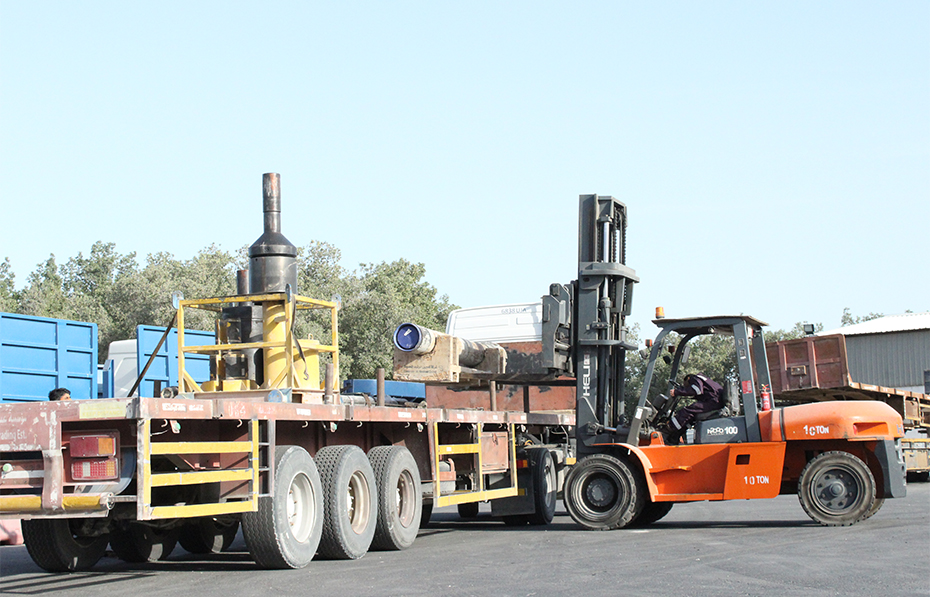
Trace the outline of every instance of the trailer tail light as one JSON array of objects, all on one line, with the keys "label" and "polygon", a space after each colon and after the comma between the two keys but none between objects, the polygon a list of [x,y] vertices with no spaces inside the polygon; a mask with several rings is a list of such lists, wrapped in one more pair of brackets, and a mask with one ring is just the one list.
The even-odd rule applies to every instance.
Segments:
[{"label": "trailer tail light", "polygon": [[119,478],[117,460],[114,456],[106,458],[91,458],[87,459],[73,460],[71,464],[71,473],[73,481],[90,481],[115,479]]},{"label": "trailer tail light", "polygon": [[117,454],[118,442],[118,435],[115,433],[72,436],[70,439],[70,453],[72,458],[81,458],[105,456],[114,456]]}]

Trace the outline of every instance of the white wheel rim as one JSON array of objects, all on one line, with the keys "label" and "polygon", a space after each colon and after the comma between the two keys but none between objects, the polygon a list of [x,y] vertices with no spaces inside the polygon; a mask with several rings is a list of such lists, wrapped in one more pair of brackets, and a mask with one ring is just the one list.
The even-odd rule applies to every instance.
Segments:
[{"label": "white wheel rim", "polygon": [[413,485],[413,478],[409,471],[404,470],[398,479],[396,491],[396,502],[395,506],[399,522],[404,527],[409,527],[414,520],[415,508]]},{"label": "white wheel rim", "polygon": [[361,471],[355,471],[349,481],[347,492],[347,512],[351,527],[356,534],[360,534],[364,532],[368,525],[371,513],[370,506],[371,493],[367,479]]},{"label": "white wheel rim", "polygon": [[315,498],[310,480],[306,474],[300,472],[292,480],[289,486],[286,505],[287,509],[287,520],[293,537],[300,543],[306,542],[312,532],[315,512]]}]

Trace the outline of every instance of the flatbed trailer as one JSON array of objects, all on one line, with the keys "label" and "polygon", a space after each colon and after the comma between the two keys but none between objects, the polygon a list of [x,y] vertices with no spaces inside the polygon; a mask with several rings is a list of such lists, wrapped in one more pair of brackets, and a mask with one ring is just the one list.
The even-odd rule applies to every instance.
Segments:
[{"label": "flatbed trailer", "polygon": [[[217,552],[230,544],[240,524],[252,558],[265,568],[300,568],[317,556],[355,560],[371,549],[403,549],[411,545],[433,506],[459,505],[464,514],[475,512],[478,501],[492,501],[492,510],[509,524],[548,524],[554,514],[560,471],[574,460],[573,414],[433,407],[389,399],[379,387],[375,397],[339,393],[338,304],[297,294],[296,248],[280,233],[279,175],[264,175],[264,234],[249,248],[250,270],[240,272],[234,296],[187,300],[174,295],[175,314],[161,341],[177,326],[177,387],[165,388],[160,396],[0,404],[0,518],[23,518],[23,533],[31,558],[49,572],[92,568],[109,546],[123,561],[144,562],[166,558],[178,542],[191,553]],[[185,346],[185,312],[193,308],[216,313],[215,345]],[[299,314],[321,309],[331,322],[329,339],[298,338],[295,332]],[[210,359],[210,380],[198,383],[184,364],[195,355]],[[465,378],[487,367],[480,359],[460,372]],[[492,347],[488,359],[500,357],[503,349]]]}]

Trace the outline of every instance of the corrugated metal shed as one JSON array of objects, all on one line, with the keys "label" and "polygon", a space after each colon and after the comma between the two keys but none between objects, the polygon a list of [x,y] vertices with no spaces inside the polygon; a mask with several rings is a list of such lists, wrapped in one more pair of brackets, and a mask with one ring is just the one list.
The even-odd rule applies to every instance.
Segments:
[{"label": "corrugated metal shed", "polygon": [[930,330],[930,311],[920,313],[908,313],[897,315],[890,315],[844,327],[818,333],[820,335],[842,334],[847,336],[920,330]]},{"label": "corrugated metal shed", "polygon": [[817,335],[845,334],[849,369],[852,379],[858,382],[924,392],[924,372],[930,369],[930,312],[887,316],[845,327],[823,332]]}]

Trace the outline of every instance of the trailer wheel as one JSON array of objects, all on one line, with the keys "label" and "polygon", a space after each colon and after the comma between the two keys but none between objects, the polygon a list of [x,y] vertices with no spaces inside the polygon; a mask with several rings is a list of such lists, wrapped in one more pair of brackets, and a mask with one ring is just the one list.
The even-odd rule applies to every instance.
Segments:
[{"label": "trailer wheel", "polygon": [[832,451],[821,454],[810,461],[801,472],[798,496],[803,509],[814,520],[824,526],[849,526],[869,516],[874,505],[876,492],[874,478],[867,466],[858,458],[848,453],[839,451]]},{"label": "trailer wheel", "polygon": [[593,454],[583,458],[574,465],[565,482],[564,502],[569,513],[575,522],[590,530],[603,530],[621,528],[628,525],[641,511],[646,499],[643,484],[637,477],[637,473],[627,462],[607,454]]},{"label": "trailer wheel", "polygon": [[263,568],[302,568],[312,560],[320,542],[323,524],[323,494],[320,476],[314,461],[304,449],[298,446],[277,446],[275,450],[275,475],[274,490],[272,496],[260,497],[257,511],[242,513],[242,527],[245,540],[252,558]]},{"label": "trailer wheel", "polygon": [[661,519],[669,513],[673,506],[673,502],[650,502],[645,504],[640,514],[631,522],[629,526],[634,526],[638,527],[650,525]]},{"label": "trailer wheel", "polygon": [[319,450],[316,457],[320,470],[324,493],[324,520],[322,538],[319,550],[321,556],[333,559],[359,559],[367,552],[372,542],[377,523],[377,487],[372,467],[366,455],[359,447],[351,445],[325,447]]},{"label": "trailer wheel", "polygon": [[22,521],[22,531],[27,551],[34,562],[40,567],[50,572],[68,572],[89,570],[104,556],[108,541],[107,535],[88,537],[76,535],[73,530],[72,520],[64,519],[32,519]]},{"label": "trailer wheel", "polygon": [[419,468],[411,453],[403,446],[378,446],[369,451],[368,457],[374,471],[378,497],[377,524],[371,548],[382,550],[402,550],[412,545],[419,531],[423,502],[421,493]]},{"label": "trailer wheel", "polygon": [[474,519],[478,517],[480,508],[479,502],[469,502],[456,505],[459,517],[463,519]]},{"label": "trailer wheel", "polygon": [[167,559],[175,548],[179,534],[178,529],[162,529],[139,523],[130,523],[127,528],[113,531],[110,536],[110,546],[117,557],[125,562],[136,563],[154,562]]},{"label": "trailer wheel", "polygon": [[225,520],[212,517],[205,517],[195,519],[181,527],[179,538],[180,545],[191,554],[202,554],[219,553],[228,549],[234,541],[239,529],[239,521],[234,519],[230,520]]},{"label": "trailer wheel", "polygon": [[420,519],[420,529],[427,527],[429,525],[433,509],[433,499],[427,499],[422,501],[422,507]]},{"label": "trailer wheel", "polygon": [[533,485],[535,512],[527,516],[527,522],[531,525],[546,525],[550,524],[554,516],[557,503],[558,479],[555,463],[549,450],[543,447],[527,449]]}]

